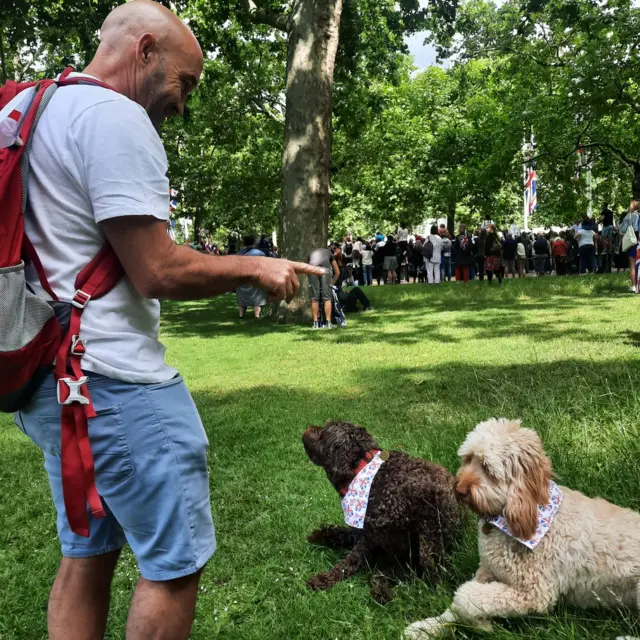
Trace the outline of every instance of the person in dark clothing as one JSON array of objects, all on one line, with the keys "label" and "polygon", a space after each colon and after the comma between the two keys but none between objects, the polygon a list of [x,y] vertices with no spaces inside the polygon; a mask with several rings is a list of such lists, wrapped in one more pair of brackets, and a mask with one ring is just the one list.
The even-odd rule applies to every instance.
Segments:
[{"label": "person in dark clothing", "polygon": [[477,235],[475,246],[475,252],[477,272],[480,280],[484,280],[485,270],[484,264],[485,256],[486,240],[487,234],[486,229],[482,228]]},{"label": "person in dark clothing", "polygon": [[517,241],[509,234],[507,234],[502,246],[503,252],[503,263],[505,270],[505,277],[506,279],[511,272],[512,278],[516,278],[516,265]]},{"label": "person in dark clothing", "polygon": [[501,269],[502,255],[502,242],[498,235],[495,225],[492,224],[487,227],[487,236],[485,246],[485,270],[489,284],[492,284],[493,276],[496,276],[500,285],[502,284],[502,273]]},{"label": "person in dark clothing", "polygon": [[414,284],[417,282],[425,282],[425,277],[424,258],[422,254],[422,243],[420,239],[416,239],[411,248],[411,259],[413,270]]},{"label": "person in dark clothing", "polygon": [[367,311],[373,309],[367,297],[360,287],[354,287],[352,288],[347,288],[347,292],[343,289],[338,290],[337,296],[339,301],[343,308],[344,312],[351,313],[359,311],[358,302],[362,305],[363,311]]},{"label": "person in dark clothing", "polygon": [[475,259],[473,252],[472,237],[467,233],[466,225],[461,224],[459,228],[459,233],[456,237],[454,244],[455,264],[455,273],[456,283],[464,280],[465,284],[469,279],[469,270]]},{"label": "person in dark clothing", "polygon": [[383,249],[384,260],[383,265],[383,269],[385,273],[385,279],[390,285],[396,282],[396,272],[398,268],[397,245],[393,236],[388,236]]},{"label": "person in dark clothing", "polygon": [[535,254],[535,269],[539,277],[545,276],[546,267],[546,263],[551,254],[549,241],[545,237],[543,233],[539,233],[533,245],[533,249]]},{"label": "person in dark clothing", "polygon": [[271,243],[266,234],[262,234],[259,241],[257,248],[261,251],[267,256],[272,257],[272,248]]},{"label": "person in dark clothing", "polygon": [[373,255],[373,277],[377,282],[378,285],[380,285],[383,278],[384,249],[384,243],[381,247],[378,243],[375,247]]}]

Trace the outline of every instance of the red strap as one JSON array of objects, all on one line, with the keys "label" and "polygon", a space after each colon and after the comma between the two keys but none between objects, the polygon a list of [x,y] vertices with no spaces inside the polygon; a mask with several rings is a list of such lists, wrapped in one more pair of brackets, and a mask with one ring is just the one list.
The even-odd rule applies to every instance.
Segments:
[{"label": "red strap", "polygon": [[22,251],[23,255],[35,268],[39,278],[41,285],[46,292],[51,296],[53,300],[58,300],[58,298],[50,286],[46,277],[43,266],[33,245],[25,234],[23,237],[23,242]]},{"label": "red strap", "polygon": [[66,79],[69,75],[71,73],[74,71],[73,67],[67,67],[62,73],[59,78],[58,81],[62,81]]},{"label": "red strap", "polygon": [[101,518],[106,515],[95,485],[95,476],[93,460],[88,435],[87,418],[81,404],[62,405],[61,420],[61,458],[63,493],[67,517],[73,532],[84,537],[89,537],[90,530],[86,505],[88,501],[93,517]]},{"label": "red strap", "polygon": [[[95,483],[95,470],[88,432],[88,419],[96,416],[86,384],[81,387],[81,394],[90,401],[84,405],[77,403],[62,406],[62,422],[63,444],[61,454],[63,469],[62,481],[65,506],[72,531],[83,536],[89,536],[89,525],[86,507],[87,502],[95,519],[104,517],[105,513]],[[122,277],[124,272],[111,246],[107,244],[78,275],[75,282],[77,290],[71,315],[69,329],[63,339],[58,352],[54,373],[59,385],[61,379],[67,376],[70,367],[77,382],[82,376],[81,360],[85,348],[79,340],[82,313],[89,299],[102,297],[112,289]]]},{"label": "red strap", "polygon": [[111,246],[107,243],[94,258],[78,275],[75,282],[76,289],[80,290],[92,298],[98,298],[109,292],[120,280],[124,276],[124,271],[116,255]]}]

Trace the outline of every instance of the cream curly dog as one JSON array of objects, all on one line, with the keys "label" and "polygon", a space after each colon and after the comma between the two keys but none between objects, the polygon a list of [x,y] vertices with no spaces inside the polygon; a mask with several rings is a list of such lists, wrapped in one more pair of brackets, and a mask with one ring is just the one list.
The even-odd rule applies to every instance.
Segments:
[{"label": "cream curly dog", "polygon": [[[550,493],[553,489],[551,463],[544,451],[539,437],[533,430],[521,428],[520,422],[503,419],[491,419],[476,426],[459,449],[463,462],[457,476],[456,491],[459,499],[479,515],[479,543],[480,565],[475,577],[457,590],[451,607],[440,616],[414,623],[405,630],[404,638],[421,639],[437,636],[448,626],[457,621],[488,630],[494,617],[510,617],[549,612],[560,598],[580,607],[625,606],[637,610],[640,606],[640,515],[600,499],[593,499],[566,487],[559,487],[559,506],[538,545],[532,550],[516,538],[528,541],[540,538],[538,505],[551,507]],[[486,521],[501,515],[512,536]]]}]

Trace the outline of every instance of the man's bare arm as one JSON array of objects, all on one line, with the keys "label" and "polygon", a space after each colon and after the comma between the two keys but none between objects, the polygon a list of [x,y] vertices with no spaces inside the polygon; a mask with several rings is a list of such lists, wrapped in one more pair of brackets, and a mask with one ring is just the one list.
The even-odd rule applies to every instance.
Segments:
[{"label": "man's bare arm", "polygon": [[299,287],[298,274],[321,275],[323,270],[306,264],[271,258],[244,256],[213,256],[200,253],[186,246],[175,245],[168,236],[165,222],[149,216],[126,216],[107,220],[100,224],[138,294],[148,298],[165,298],[179,300],[201,299],[232,291],[240,285],[247,284],[263,288],[275,299],[290,301]]}]

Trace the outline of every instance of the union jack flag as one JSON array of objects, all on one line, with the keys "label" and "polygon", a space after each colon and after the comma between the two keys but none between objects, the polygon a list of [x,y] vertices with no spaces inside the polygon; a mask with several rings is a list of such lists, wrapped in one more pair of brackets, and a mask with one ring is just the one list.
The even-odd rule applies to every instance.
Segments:
[{"label": "union jack flag", "polygon": [[530,215],[534,212],[537,207],[537,179],[535,165],[535,161],[532,161],[529,166],[525,168],[524,183],[524,191],[526,207]]}]

